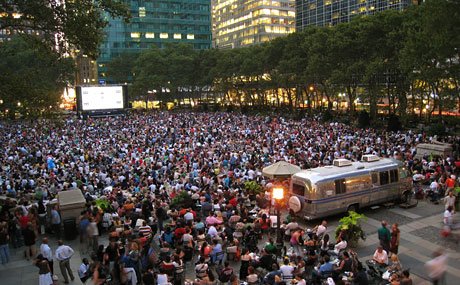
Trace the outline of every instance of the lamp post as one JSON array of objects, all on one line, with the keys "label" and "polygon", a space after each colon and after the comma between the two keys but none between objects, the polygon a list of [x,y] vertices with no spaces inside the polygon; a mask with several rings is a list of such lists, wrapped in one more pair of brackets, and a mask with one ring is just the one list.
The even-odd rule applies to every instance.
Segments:
[{"label": "lamp post", "polygon": [[272,193],[274,198],[276,202],[277,214],[277,238],[276,242],[278,250],[282,250],[281,249],[283,245],[283,239],[281,233],[280,227],[281,223],[280,210],[281,206],[280,204],[281,202],[284,198],[284,189],[281,187],[274,187]]}]

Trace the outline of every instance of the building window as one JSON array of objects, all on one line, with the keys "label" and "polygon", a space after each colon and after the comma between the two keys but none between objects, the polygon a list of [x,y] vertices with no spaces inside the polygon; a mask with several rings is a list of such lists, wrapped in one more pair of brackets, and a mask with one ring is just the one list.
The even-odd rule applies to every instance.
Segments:
[{"label": "building window", "polygon": [[187,39],[190,40],[194,40],[195,38],[194,34],[187,34]]},{"label": "building window", "polygon": [[160,33],[160,38],[163,39],[167,39],[169,37],[168,33]]},{"label": "building window", "polygon": [[181,34],[177,33],[174,33],[173,38],[176,39],[181,39],[182,38]]},{"label": "building window", "polygon": [[154,33],[148,32],[145,34],[145,38],[151,38],[149,39],[155,38],[155,37]]},{"label": "building window", "polygon": [[138,32],[131,32],[131,38],[140,38],[140,33]]},{"label": "building window", "polygon": [[139,7],[139,17],[145,17],[146,15],[146,11],[145,7]]}]

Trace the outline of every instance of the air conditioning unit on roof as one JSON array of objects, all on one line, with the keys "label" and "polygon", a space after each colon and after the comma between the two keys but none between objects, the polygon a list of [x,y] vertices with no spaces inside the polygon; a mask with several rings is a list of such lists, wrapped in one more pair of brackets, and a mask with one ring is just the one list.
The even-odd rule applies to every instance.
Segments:
[{"label": "air conditioning unit on roof", "polygon": [[336,159],[333,161],[333,165],[337,167],[351,166],[352,164],[353,163],[349,160],[345,159]]},{"label": "air conditioning unit on roof", "polygon": [[362,161],[365,162],[373,162],[378,161],[381,159],[378,156],[374,155],[363,155],[362,157]]}]

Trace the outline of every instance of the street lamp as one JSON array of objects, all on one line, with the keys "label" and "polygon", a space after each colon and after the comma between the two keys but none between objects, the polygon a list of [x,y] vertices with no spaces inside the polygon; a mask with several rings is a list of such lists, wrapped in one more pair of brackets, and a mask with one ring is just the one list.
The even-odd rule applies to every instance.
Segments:
[{"label": "street lamp", "polygon": [[280,211],[281,207],[281,202],[284,198],[284,189],[281,187],[274,187],[272,191],[272,196],[275,200],[276,201],[277,215],[277,239],[276,241],[277,247],[279,251],[282,249],[283,245],[283,239],[281,233],[280,227],[281,223]]}]

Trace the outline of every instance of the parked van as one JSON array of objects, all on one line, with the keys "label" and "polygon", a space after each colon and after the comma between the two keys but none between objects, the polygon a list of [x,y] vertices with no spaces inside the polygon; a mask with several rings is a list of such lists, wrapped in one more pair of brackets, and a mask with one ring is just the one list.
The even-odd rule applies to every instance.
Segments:
[{"label": "parked van", "polygon": [[291,179],[289,207],[297,215],[309,220],[316,219],[351,210],[355,211],[360,208],[396,200],[405,200],[412,195],[412,180],[408,172],[400,161],[387,158],[380,158],[374,155],[364,155],[361,162],[354,162],[344,159],[337,159],[333,161],[333,165],[306,170],[294,174]]}]

